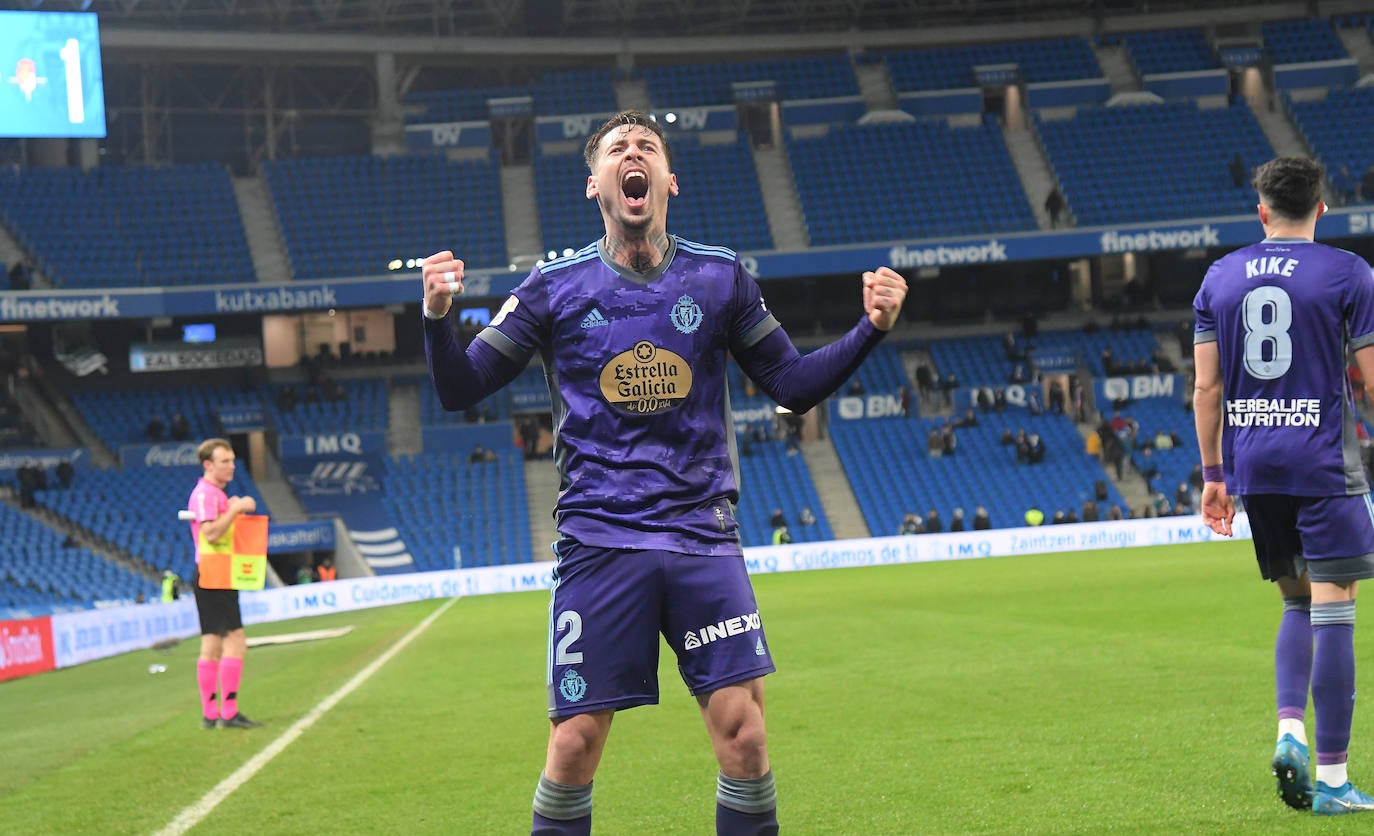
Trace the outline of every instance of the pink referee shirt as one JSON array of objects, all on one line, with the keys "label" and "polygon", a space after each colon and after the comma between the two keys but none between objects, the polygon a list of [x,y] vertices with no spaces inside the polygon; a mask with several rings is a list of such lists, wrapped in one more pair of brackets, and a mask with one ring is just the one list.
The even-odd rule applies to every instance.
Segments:
[{"label": "pink referee shirt", "polygon": [[[193,543],[198,544],[201,523],[212,521],[228,511],[228,498],[224,490],[202,476],[198,481],[189,498],[188,507],[195,516],[190,524]],[[197,550],[197,562],[200,557]]]}]

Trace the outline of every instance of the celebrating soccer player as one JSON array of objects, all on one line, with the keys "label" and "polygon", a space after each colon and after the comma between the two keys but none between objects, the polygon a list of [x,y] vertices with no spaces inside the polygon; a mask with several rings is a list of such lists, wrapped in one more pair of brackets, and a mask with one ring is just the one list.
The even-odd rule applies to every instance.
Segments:
[{"label": "celebrating soccer player", "polygon": [[[1374,800],[1350,784],[1346,765],[1355,691],[1353,639],[1357,580],[1374,577],[1374,512],[1356,438],[1356,410],[1347,373],[1347,351],[1353,351],[1369,392],[1374,379],[1374,277],[1368,264],[1352,253],[1313,242],[1316,222],[1325,210],[1321,198],[1324,176],[1321,166],[1304,158],[1280,157],[1257,168],[1253,180],[1266,239],[1223,257],[1210,267],[1195,300],[1195,417],[1204,473],[1201,509],[1204,521],[1218,534],[1230,535],[1234,513],[1233,494],[1244,498],[1261,576],[1277,584],[1284,606],[1275,648],[1278,738],[1273,767],[1281,796],[1288,805],[1326,815],[1374,811]],[[1304,723],[1309,684],[1316,714],[1316,783],[1313,787]]]},{"label": "celebrating soccer player", "polygon": [[462,289],[463,263],[448,251],[424,261],[424,334],[431,375],[444,408],[461,411],[513,380],[536,353],[541,356],[554,405],[555,451],[562,485],[557,502],[556,579],[550,610],[548,688],[551,729],[545,765],[535,792],[532,833],[553,836],[591,832],[592,782],[616,710],[658,702],[659,634],[668,641],[689,690],[696,698],[719,765],[715,826],[719,834],[777,833],[776,794],[766,746],[763,678],[775,668],[745,566],[737,526],[738,473],[726,394],[726,353],[732,354],[753,381],[777,402],[800,414],[832,393],[894,325],[908,290],[904,278],[884,266],[862,276],[863,317],[844,337],[803,358],[762,300],[760,288],[733,251],[686,240],[665,232],[668,200],[679,192],[669,146],[660,126],[647,114],[629,111],[611,118],[586,142],[586,196],[599,204],[607,234],[573,255],[536,267],[465,350],[458,343],[448,318],[453,293]]}]

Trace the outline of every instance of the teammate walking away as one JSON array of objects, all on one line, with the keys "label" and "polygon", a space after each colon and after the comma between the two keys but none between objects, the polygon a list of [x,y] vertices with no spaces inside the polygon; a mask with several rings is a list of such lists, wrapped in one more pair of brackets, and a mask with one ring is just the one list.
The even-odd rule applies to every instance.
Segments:
[{"label": "teammate walking away", "polygon": [[[1195,300],[1195,419],[1203,466],[1202,517],[1215,533],[1230,535],[1234,510],[1232,495],[1241,495],[1248,513],[1261,576],[1277,584],[1284,606],[1275,646],[1278,736],[1273,766],[1281,796],[1288,805],[1326,815],[1374,811],[1374,800],[1354,787],[1346,772],[1355,690],[1354,628],[1357,581],[1374,576],[1374,512],[1356,438],[1356,413],[1347,372],[1347,352],[1352,350],[1370,393],[1374,374],[1374,277],[1367,262],[1351,253],[1314,242],[1315,224],[1326,208],[1321,199],[1324,172],[1318,164],[1304,158],[1280,157],[1258,167],[1253,180],[1266,239],[1221,258],[1208,271]],[[1313,787],[1304,722],[1309,686],[1315,711],[1316,783]]]}]

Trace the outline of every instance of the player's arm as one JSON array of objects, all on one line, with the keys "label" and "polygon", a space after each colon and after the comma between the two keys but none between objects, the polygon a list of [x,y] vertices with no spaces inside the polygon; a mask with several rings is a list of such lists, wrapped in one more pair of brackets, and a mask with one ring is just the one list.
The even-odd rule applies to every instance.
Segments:
[{"label": "player's arm", "polygon": [[1363,378],[1363,384],[1366,398],[1370,403],[1374,403],[1374,377],[1370,377],[1374,374],[1374,345],[1370,345],[1357,349],[1354,353],[1354,358]]},{"label": "player's arm", "polygon": [[[742,321],[744,340],[733,345],[732,351],[746,373],[777,403],[797,413],[806,412],[832,393],[854,373],[895,322],[906,294],[905,279],[884,266],[877,271],[863,274],[863,298],[866,315],[847,333],[839,339],[805,356],[801,355],[784,330],[771,316],[759,322]],[[762,304],[756,283],[745,273],[741,287],[746,314]],[[765,328],[770,322],[774,327],[759,339],[747,336],[757,328]]]},{"label": "player's arm", "polygon": [[1215,339],[1194,343],[1195,373],[1193,405],[1196,430],[1205,477],[1201,506],[1203,520],[1216,533],[1230,536],[1235,504],[1227,494],[1225,482],[1218,474],[1222,465],[1222,410],[1223,390],[1218,343]]},{"label": "player's arm", "polygon": [[483,340],[474,340],[465,348],[459,344],[448,315],[452,307],[452,296],[462,293],[463,262],[454,258],[452,251],[444,251],[428,257],[422,267],[424,286],[423,315],[424,340],[429,371],[442,406],[449,411],[460,411],[476,404],[514,379],[526,365],[510,358]]}]

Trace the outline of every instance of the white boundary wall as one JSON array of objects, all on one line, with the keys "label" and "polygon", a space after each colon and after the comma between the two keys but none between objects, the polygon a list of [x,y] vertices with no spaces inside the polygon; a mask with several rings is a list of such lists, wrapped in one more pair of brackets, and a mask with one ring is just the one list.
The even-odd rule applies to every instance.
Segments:
[{"label": "white boundary wall", "polygon": [[[751,575],[824,569],[1205,542],[1218,538],[1195,516],[906,536],[745,548],[745,557]],[[240,593],[244,624],[256,624],[438,598],[551,589],[554,563],[544,562],[350,579]],[[56,666],[60,668],[149,647],[160,640],[189,638],[200,632],[193,599],[187,597],[168,604],[149,604],[51,615]],[[1245,514],[1238,514],[1234,524],[1235,538],[1248,540],[1251,531]]]}]

